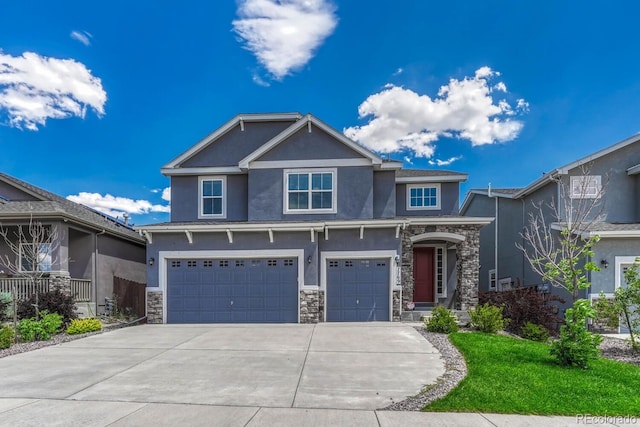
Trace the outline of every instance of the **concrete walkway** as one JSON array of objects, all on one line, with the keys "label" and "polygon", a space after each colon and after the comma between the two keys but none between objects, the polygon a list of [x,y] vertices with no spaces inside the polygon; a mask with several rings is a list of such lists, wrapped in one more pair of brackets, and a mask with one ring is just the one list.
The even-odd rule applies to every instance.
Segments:
[{"label": "concrete walkway", "polygon": [[123,329],[0,359],[0,425],[121,426],[195,425],[232,426],[310,425],[329,426],[389,426],[424,425],[453,426],[576,425],[577,418],[375,411],[419,392],[424,385],[432,384],[445,370],[438,351],[410,326],[399,323],[367,323],[361,324],[276,325],[147,325]]}]

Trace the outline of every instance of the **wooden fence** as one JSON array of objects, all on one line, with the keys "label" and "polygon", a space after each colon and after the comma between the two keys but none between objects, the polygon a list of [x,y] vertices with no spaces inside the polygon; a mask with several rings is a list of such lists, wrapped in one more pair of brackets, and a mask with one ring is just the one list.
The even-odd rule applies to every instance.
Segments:
[{"label": "wooden fence", "polygon": [[136,315],[139,318],[146,316],[146,284],[133,281],[115,276],[114,275],[113,284],[113,291],[117,304],[117,310],[125,314],[131,313]]}]

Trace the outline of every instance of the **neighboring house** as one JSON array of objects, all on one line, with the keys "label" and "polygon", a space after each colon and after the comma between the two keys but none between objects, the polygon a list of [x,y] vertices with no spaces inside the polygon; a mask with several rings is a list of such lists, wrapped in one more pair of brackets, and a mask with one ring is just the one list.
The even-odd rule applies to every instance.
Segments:
[{"label": "neighboring house", "polygon": [[401,163],[380,158],[311,115],[285,114],[248,114],[235,117],[162,168],[162,173],[171,178],[171,222],[137,227],[147,239],[148,318],[150,322],[183,323],[234,322],[292,322],[396,320],[409,301],[429,305],[437,302],[464,308],[477,304],[479,230],[492,219],[459,217],[459,185],[468,175],[453,172],[401,169]]},{"label": "neighboring house", "polygon": [[[597,221],[581,232],[584,237],[599,235],[601,240],[595,245],[593,260],[602,270],[590,274],[591,287],[580,295],[584,298],[596,298],[600,291],[610,295],[618,287],[624,284],[624,269],[631,265],[640,254],[640,143],[640,135],[636,135],[574,162],[555,169],[523,188],[470,190],[461,208],[461,214],[470,216],[487,215],[495,216],[495,222],[481,230],[480,262],[481,266],[480,291],[505,289],[518,283],[525,286],[542,285],[541,278],[532,271],[522,252],[516,248],[516,243],[524,244],[520,234],[527,225],[534,203],[547,204],[560,199],[561,184],[569,190],[572,203],[577,204],[579,198],[599,198],[599,207],[593,216]],[[560,218],[547,217],[548,223],[554,223],[552,229],[561,230],[568,219],[566,210],[560,209]],[[589,171],[589,176],[582,176],[585,170]]]},{"label": "neighboring house", "polygon": [[[7,230],[7,237],[14,239],[18,227],[23,227],[28,240],[30,236],[27,229],[31,221],[56,229],[58,241],[41,247],[42,259],[51,261],[38,267],[44,272],[44,286],[48,288],[58,286],[73,295],[82,314],[104,313],[105,297],[112,297],[114,275],[143,283],[146,275],[145,241],[132,228],[98,212],[0,172],[0,225]],[[12,284],[23,285],[17,287],[25,290],[26,278],[10,277],[9,269],[0,263],[0,293],[12,290]],[[7,254],[10,260],[17,256],[8,247],[4,240],[0,237],[0,254]],[[33,268],[18,257],[17,263],[20,269]],[[23,254],[23,241],[18,256]]]}]

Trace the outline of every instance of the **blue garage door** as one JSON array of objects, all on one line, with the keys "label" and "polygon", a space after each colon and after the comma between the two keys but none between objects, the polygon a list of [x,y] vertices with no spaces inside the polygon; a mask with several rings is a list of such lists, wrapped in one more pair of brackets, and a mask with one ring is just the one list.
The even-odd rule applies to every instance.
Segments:
[{"label": "blue garage door", "polygon": [[167,323],[289,323],[298,321],[298,272],[297,258],[240,259],[171,259],[167,261]]},{"label": "blue garage door", "polygon": [[385,259],[340,259],[340,260],[327,260],[326,304],[327,308],[327,321],[389,321],[389,261]]}]

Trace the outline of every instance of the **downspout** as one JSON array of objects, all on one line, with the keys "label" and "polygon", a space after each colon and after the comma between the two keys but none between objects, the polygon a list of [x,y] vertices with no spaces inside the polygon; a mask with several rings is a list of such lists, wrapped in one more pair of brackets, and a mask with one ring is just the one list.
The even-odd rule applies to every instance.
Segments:
[{"label": "downspout", "polygon": [[[525,257],[525,252],[521,250],[521,277],[522,279],[521,286],[524,286],[525,264],[527,262],[528,262]],[[521,203],[522,209],[522,233],[524,233],[525,223],[525,199],[523,198],[521,199],[522,205]],[[524,250],[524,237],[521,233],[521,245]]]},{"label": "downspout", "polygon": [[98,236],[102,235],[106,233],[105,228],[100,232],[95,234],[94,243],[94,260],[93,285],[94,283],[93,289],[95,304],[95,315],[98,316],[98,297],[97,299],[98,291]]},{"label": "downspout", "polygon": [[495,230],[494,241],[494,264],[495,286],[496,292],[498,289],[498,229],[499,222],[498,213],[498,198],[492,194],[491,183],[488,183],[488,198],[495,198],[495,213],[494,218],[495,216],[494,223]]}]

